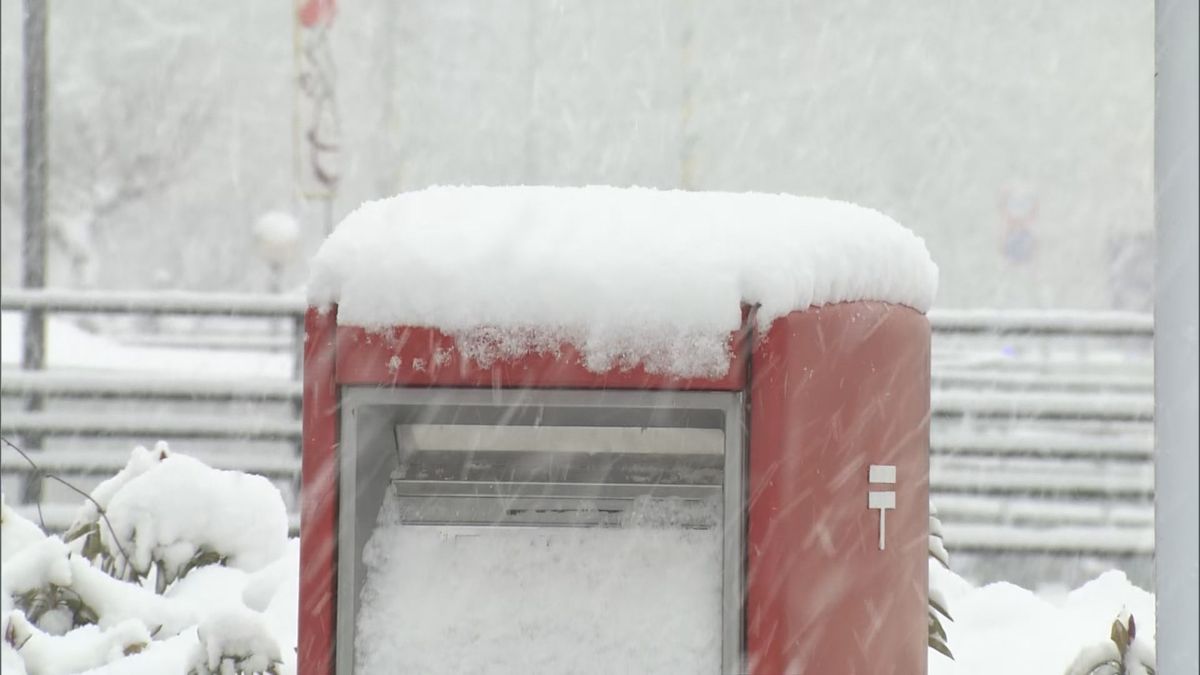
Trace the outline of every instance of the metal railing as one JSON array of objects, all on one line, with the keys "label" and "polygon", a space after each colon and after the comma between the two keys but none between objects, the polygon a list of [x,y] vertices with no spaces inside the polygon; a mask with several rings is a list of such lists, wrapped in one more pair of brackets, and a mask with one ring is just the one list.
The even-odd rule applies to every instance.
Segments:
[{"label": "metal railing", "polygon": [[167,315],[196,315],[301,319],[306,305],[303,297],[282,295],[172,291],[84,291],[69,289],[48,289],[36,290],[16,288],[0,289],[0,311],[24,311],[37,310],[65,313]]},{"label": "metal railing", "polygon": [[[949,546],[975,550],[1057,550],[1147,554],[1153,547],[1153,381],[1150,365],[1154,321],[1147,315],[1116,312],[973,310],[936,310],[928,315],[934,332],[931,492],[941,505]],[[290,321],[295,368],[289,378],[155,376],[118,372],[5,369],[0,380],[0,396],[9,401],[37,398],[46,404],[37,410],[8,408],[0,418],[2,433],[37,439],[105,439],[147,443],[162,438],[300,445],[300,356],[302,352],[304,299],[296,296],[163,292],[130,292],[3,289],[0,293],[0,308],[7,312],[152,316],[226,317]],[[40,463],[55,471],[79,475],[108,475],[123,467],[125,454],[61,448],[38,453]],[[211,457],[213,465],[296,481],[300,458],[250,450]],[[258,336],[240,345],[236,336],[209,337],[191,334],[170,336],[173,344],[238,346],[253,351],[289,338],[281,334],[269,342]],[[80,402],[143,402],[173,406],[169,412],[79,410]],[[34,476],[27,466],[5,453],[0,464],[4,474]],[[237,405],[237,414],[214,412],[204,406]],[[31,485],[20,497],[25,502],[40,498],[40,491]],[[1016,354],[999,351],[997,344],[1020,346]],[[1114,344],[1121,357],[1097,359],[1096,354],[1112,352]],[[1045,356],[1057,350],[1072,356],[1056,360]]]},{"label": "metal railing", "polygon": [[[7,311],[42,310],[48,312],[111,313],[155,315],[194,315],[302,318],[306,305],[304,298],[296,295],[285,295],[167,291],[85,291],[70,289],[32,289],[0,288],[0,309]],[[936,309],[928,313],[933,331],[944,334],[1033,335],[1055,335],[1107,337],[1153,337],[1153,317],[1148,314],[1112,311],[1058,310]]]}]

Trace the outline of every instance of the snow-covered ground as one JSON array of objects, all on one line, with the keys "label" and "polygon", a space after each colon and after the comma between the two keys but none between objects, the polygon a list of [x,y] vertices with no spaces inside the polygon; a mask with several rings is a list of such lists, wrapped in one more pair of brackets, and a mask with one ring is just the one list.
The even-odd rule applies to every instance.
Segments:
[{"label": "snow-covered ground", "polygon": [[[272,353],[259,350],[217,350],[160,348],[124,345],[107,337],[85,330],[72,320],[51,316],[47,320],[47,367],[57,369],[95,369],[144,374],[185,375],[201,377],[217,377],[235,375],[245,378],[286,378],[291,376],[293,358],[290,353]],[[16,312],[3,312],[0,316],[0,362],[6,367],[20,365],[24,322],[23,314]]]}]

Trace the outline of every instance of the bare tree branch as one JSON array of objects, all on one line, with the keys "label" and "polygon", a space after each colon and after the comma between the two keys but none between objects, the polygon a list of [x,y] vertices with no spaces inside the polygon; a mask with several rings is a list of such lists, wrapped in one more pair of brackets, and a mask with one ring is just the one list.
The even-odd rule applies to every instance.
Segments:
[{"label": "bare tree branch", "polygon": [[[103,520],[113,537],[113,541],[125,561],[131,560],[121,545],[120,540],[107,516],[106,510],[90,495],[59,476],[44,470],[24,451],[6,438],[0,436],[0,441],[15,451],[34,469],[35,475],[53,480],[63,485],[83,497],[95,506],[99,515]],[[40,524],[43,530],[46,529],[40,501],[36,504],[38,511]]]}]

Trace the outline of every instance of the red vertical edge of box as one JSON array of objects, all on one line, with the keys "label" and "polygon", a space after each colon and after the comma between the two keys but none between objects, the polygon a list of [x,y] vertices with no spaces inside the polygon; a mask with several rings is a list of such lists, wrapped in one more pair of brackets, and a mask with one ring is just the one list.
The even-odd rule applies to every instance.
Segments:
[{"label": "red vertical edge of box", "polygon": [[[754,674],[827,673],[901,675],[925,673],[927,656],[928,474],[930,329],[926,317],[910,308],[873,302],[854,302],[794,312],[775,321],[754,349],[752,360],[748,483],[747,584],[747,664]],[[896,509],[887,511],[885,550],[879,550],[879,511],[868,508],[868,491],[895,491]],[[896,466],[896,484],[871,485],[867,479],[870,465]]]},{"label": "red vertical edge of box", "polygon": [[334,625],[336,594],[337,474],[338,415],[339,403],[335,377],[336,361],[336,306],[323,310],[309,307],[306,314],[303,371],[301,522],[297,671],[298,675],[333,675],[335,643]]}]

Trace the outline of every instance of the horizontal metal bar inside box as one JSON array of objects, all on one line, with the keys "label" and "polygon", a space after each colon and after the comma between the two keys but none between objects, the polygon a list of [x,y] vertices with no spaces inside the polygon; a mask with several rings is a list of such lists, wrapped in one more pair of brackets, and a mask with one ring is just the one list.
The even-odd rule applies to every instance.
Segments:
[{"label": "horizontal metal bar inside box", "polygon": [[434,451],[457,452],[483,451],[506,452],[520,451],[566,453],[689,454],[722,455],[724,451],[724,432],[720,429],[664,427],[481,425],[457,424],[403,424],[396,427],[397,443],[401,451]]},{"label": "horizontal metal bar inside box", "polygon": [[658,427],[400,424],[395,429],[400,468],[392,474],[392,487],[402,521],[414,524],[474,524],[560,526],[620,526],[639,516],[651,500],[676,500],[674,523],[684,527],[711,527],[717,524],[704,501],[718,502],[722,494],[724,431],[717,429]]},{"label": "horizontal metal bar inside box", "polygon": [[[656,485],[525,483],[521,484],[405,481],[396,480],[392,483],[399,521],[411,525],[463,525],[565,527],[610,527],[664,525],[694,529],[706,529],[722,525],[717,508],[723,493],[721,485]],[[655,509],[653,504],[671,502],[666,512]]]},{"label": "horizontal metal bar inside box", "polygon": [[609,483],[530,482],[515,483],[494,481],[407,480],[393,477],[393,486],[398,496],[422,497],[477,498],[538,498],[568,500],[606,499],[611,500],[632,500],[643,497],[700,500],[721,495],[720,484],[707,485],[635,484]]}]

